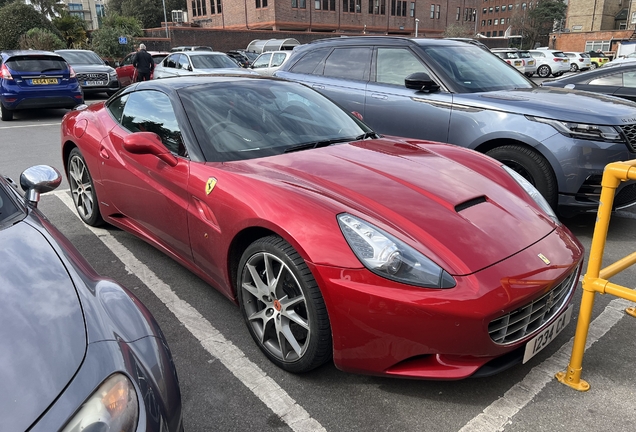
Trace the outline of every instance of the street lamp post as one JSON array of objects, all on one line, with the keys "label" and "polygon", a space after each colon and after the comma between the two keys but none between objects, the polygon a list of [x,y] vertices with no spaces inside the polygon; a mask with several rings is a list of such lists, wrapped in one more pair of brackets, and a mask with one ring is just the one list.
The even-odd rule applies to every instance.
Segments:
[{"label": "street lamp post", "polygon": [[418,37],[419,19],[416,18],[415,21],[415,37]]},{"label": "street lamp post", "polygon": [[163,5],[164,17],[166,33],[166,38],[169,38],[168,26],[167,17],[166,11],[165,0],[162,0]]}]

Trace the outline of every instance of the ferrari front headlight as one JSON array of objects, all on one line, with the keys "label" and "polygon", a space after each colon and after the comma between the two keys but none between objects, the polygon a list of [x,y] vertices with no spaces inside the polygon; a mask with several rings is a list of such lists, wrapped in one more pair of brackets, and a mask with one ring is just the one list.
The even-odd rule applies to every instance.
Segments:
[{"label": "ferrari front headlight", "polygon": [[545,199],[541,194],[528,180],[512,169],[506,165],[502,165],[502,168],[509,173],[514,180],[522,187],[539,206],[556,224],[560,224],[560,222],[554,211]]},{"label": "ferrari front headlight", "polygon": [[453,288],[456,284],[452,276],[428,258],[403,242],[369,223],[349,214],[344,213],[337,216],[339,225],[346,240],[354,253],[367,269],[383,277],[401,283],[429,288]]},{"label": "ferrari front headlight", "polygon": [[114,374],[105,381],[89,398],[62,431],[63,432],[98,431],[112,431],[131,432],[137,429],[139,411],[137,395],[134,387],[128,378],[121,374]]}]

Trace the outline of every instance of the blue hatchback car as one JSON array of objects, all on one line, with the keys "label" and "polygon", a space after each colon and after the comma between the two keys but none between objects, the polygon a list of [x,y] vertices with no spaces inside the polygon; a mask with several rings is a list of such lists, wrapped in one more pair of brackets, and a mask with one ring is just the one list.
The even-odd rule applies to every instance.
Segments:
[{"label": "blue hatchback car", "polygon": [[13,111],[38,108],[72,108],[84,102],[84,95],[73,70],[63,57],[53,52],[30,50],[1,51],[0,82],[0,97],[1,117],[3,121],[13,120]]}]

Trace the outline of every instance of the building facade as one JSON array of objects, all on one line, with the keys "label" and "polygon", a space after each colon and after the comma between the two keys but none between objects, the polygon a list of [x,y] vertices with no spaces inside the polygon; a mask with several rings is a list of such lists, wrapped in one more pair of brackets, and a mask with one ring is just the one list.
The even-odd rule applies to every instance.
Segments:
[{"label": "building facade", "polygon": [[105,0],[64,0],[64,2],[67,6],[69,13],[73,16],[77,16],[86,22],[86,29],[90,31],[98,29],[101,21],[105,14]]},{"label": "building facade", "polygon": [[449,26],[454,25],[466,28],[471,34],[477,33],[478,5],[479,0],[435,0],[431,1],[415,0],[213,0],[187,0],[189,22],[207,28],[237,30],[263,30],[374,34],[395,34],[414,35],[417,28],[419,36],[440,37]]},{"label": "building facade", "polygon": [[478,31],[482,36],[489,37],[500,37],[521,36],[518,26],[525,20],[528,13],[537,4],[537,0],[483,0],[480,10]]}]

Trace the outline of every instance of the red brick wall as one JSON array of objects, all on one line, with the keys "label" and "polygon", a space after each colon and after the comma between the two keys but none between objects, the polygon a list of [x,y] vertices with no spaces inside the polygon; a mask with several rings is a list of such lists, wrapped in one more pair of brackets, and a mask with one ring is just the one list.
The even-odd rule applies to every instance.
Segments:
[{"label": "red brick wall", "polygon": [[592,32],[583,32],[555,33],[550,35],[550,47],[556,49],[563,51],[578,52],[585,51],[585,47],[586,41],[596,41],[605,40],[614,41],[611,45],[610,51],[615,53],[617,46],[616,42],[629,38],[634,32],[633,28],[632,30],[619,30]]}]

